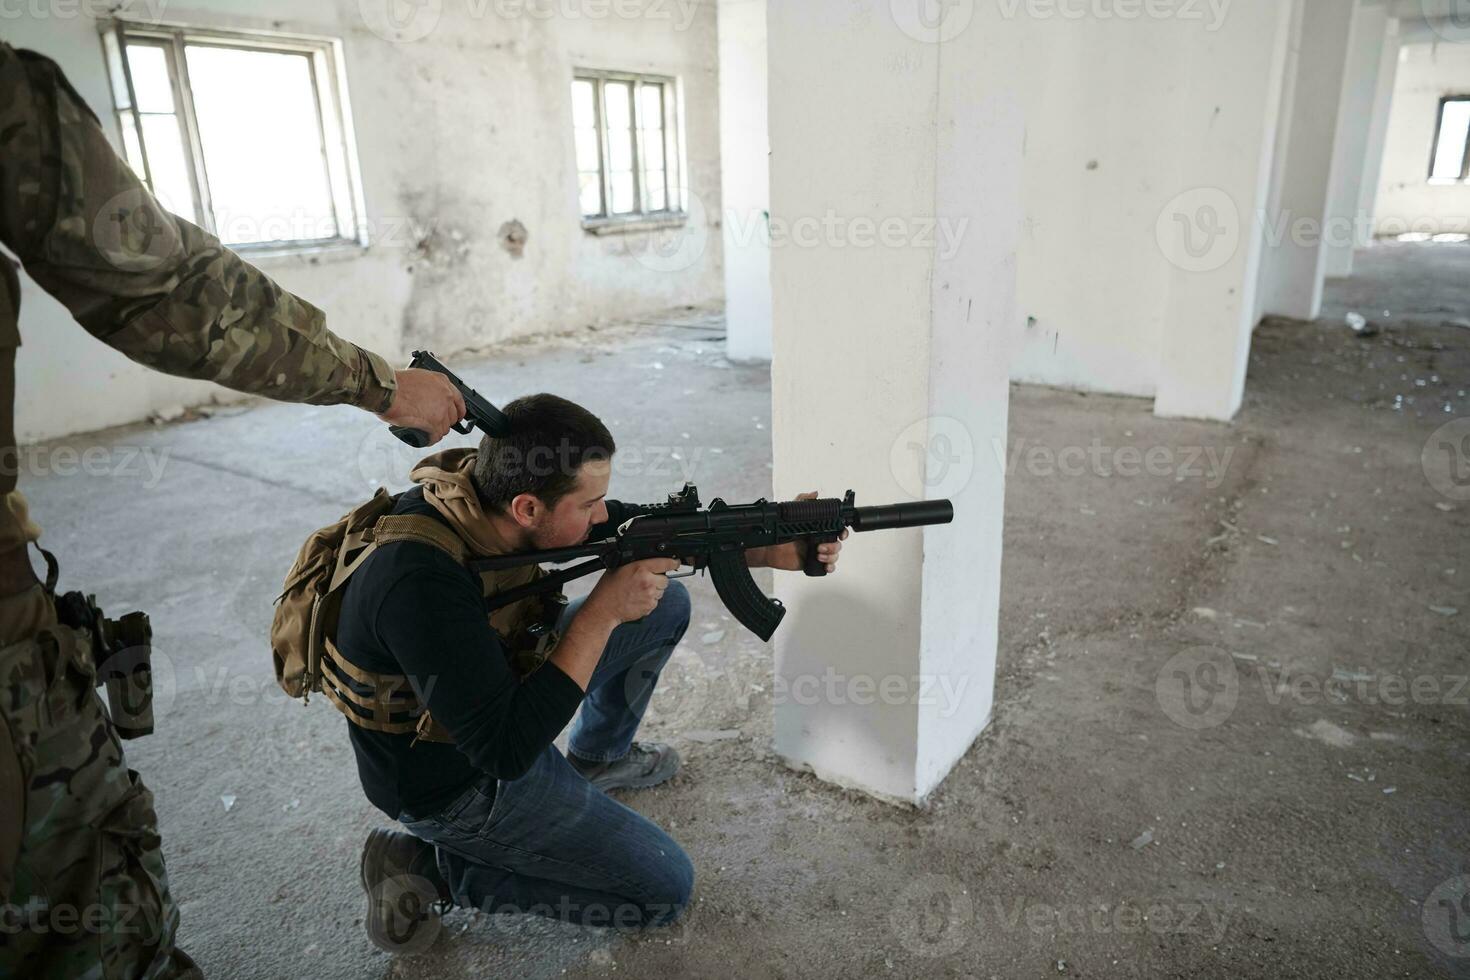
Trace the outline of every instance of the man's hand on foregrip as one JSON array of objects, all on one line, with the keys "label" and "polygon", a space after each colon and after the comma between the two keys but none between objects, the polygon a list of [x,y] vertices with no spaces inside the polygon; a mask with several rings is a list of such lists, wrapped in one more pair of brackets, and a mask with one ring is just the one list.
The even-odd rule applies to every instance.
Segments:
[{"label": "man's hand on foregrip", "polygon": [[[835,574],[842,543],[850,534],[849,529],[844,529],[836,540],[817,542],[788,542],[784,544],[761,549],[752,549],[759,554],[751,563],[751,567],[769,567],[780,570],[797,571],[809,570],[810,548],[816,547],[816,557],[826,574]],[[819,495],[818,490],[797,495],[796,500],[816,499]]]},{"label": "man's hand on foregrip", "polygon": [[463,398],[452,382],[442,374],[427,370],[409,368],[396,371],[397,388],[392,404],[378,418],[392,426],[420,430],[429,436],[429,444],[439,442],[455,424],[465,417],[466,411]]}]

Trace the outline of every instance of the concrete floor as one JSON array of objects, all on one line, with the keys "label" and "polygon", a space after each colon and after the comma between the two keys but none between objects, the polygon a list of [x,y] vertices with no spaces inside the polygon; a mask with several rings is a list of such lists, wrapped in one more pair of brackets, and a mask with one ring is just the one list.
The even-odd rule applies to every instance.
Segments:
[{"label": "concrete floor", "polygon": [[[1434,491],[1419,462],[1431,431],[1470,412],[1470,331],[1439,322],[1470,315],[1470,247],[1370,249],[1318,324],[1268,323],[1257,336],[1245,408],[1232,426],[1157,420],[1144,400],[1014,388],[1000,672],[994,722],[923,810],[904,810],[851,795],[784,768],[771,757],[770,651],[727,619],[707,582],[695,579],[696,620],[654,703],[645,732],[679,743],[687,768],[669,785],[625,798],[683,842],[699,872],[694,911],[675,929],[627,939],[544,921],[456,912],[428,954],[394,961],[366,942],[356,875],[360,842],[381,819],[360,796],[342,719],[325,703],[301,707],[276,691],[265,638],[273,596],[300,540],[385,481],[399,487],[411,458],[364,413],[268,404],[162,427],[133,427],[69,439],[71,448],[107,447],[109,475],[29,475],[22,480],[63,566],[63,586],[95,590],[108,610],[149,609],[158,634],[158,735],[129,746],[130,761],[155,789],[186,945],[213,977],[633,977],[1470,976],[1445,883],[1470,872],[1470,663],[1470,505]],[[455,365],[492,400],[548,389],[588,404],[643,461],[614,478],[614,495],[651,500],[692,477],[705,495],[747,500],[770,492],[768,373],[722,360],[718,317],[696,311],[663,322],[505,349]],[[1384,333],[1362,341],[1340,325],[1349,304],[1384,322]],[[1120,447],[1157,448],[1150,474],[1119,475]],[[1082,471],[1057,472],[1046,455],[1073,445],[1091,453]],[[692,730],[738,729],[739,738],[708,742],[687,737]],[[48,445],[33,470],[62,462]]]}]

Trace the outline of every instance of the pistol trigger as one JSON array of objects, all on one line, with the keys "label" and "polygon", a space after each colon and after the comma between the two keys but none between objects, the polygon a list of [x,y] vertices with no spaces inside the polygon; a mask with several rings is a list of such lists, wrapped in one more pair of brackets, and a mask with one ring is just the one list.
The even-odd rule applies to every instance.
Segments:
[{"label": "pistol trigger", "polygon": [[462,434],[470,434],[473,430],[473,424],[464,419],[452,426],[453,430]]}]

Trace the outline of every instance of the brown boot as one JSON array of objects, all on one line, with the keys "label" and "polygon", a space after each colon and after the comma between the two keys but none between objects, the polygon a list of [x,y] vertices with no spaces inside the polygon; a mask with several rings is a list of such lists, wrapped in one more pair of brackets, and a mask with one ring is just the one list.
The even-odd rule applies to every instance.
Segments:
[{"label": "brown boot", "polygon": [[376,828],[369,833],[361,857],[360,880],[369,902],[364,924],[370,939],[378,948],[391,953],[413,954],[428,949],[442,929],[439,916],[454,906],[448,887],[438,870],[433,846],[409,834]]}]

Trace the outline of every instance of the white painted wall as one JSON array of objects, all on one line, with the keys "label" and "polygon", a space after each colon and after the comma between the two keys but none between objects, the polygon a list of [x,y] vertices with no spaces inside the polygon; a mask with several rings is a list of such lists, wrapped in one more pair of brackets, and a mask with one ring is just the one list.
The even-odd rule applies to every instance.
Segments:
[{"label": "white painted wall", "polygon": [[1408,231],[1432,233],[1470,232],[1470,183],[1429,183],[1428,172],[1437,124],[1440,99],[1447,95],[1470,94],[1470,43],[1431,42],[1403,45],[1390,114],[1374,221],[1375,234],[1394,235]]},{"label": "white painted wall", "polygon": [[1374,122],[1374,108],[1378,93],[1378,78],[1383,52],[1388,40],[1389,15],[1385,7],[1359,3],[1353,18],[1347,57],[1343,92],[1340,103],[1328,209],[1329,222],[1334,230],[1326,236],[1325,274],[1329,279],[1351,276],[1354,251],[1371,222],[1371,215],[1359,211],[1363,183],[1368,167],[1367,160]]},{"label": "white painted wall", "polygon": [[1169,233],[1161,222],[1160,241],[1168,243],[1171,267],[1155,413],[1162,416],[1229,420],[1241,405],[1255,319],[1255,295],[1265,243],[1253,217],[1262,213],[1269,198],[1274,148],[1293,12],[1290,4],[1236,6],[1218,33],[1196,36],[1187,53],[1187,100],[1193,110],[1178,133],[1188,147],[1179,178],[1181,193],[1168,204]]},{"label": "white painted wall", "polygon": [[1326,225],[1331,215],[1333,161],[1347,72],[1347,56],[1355,4],[1341,0],[1304,0],[1304,13],[1296,53],[1296,74],[1292,104],[1282,117],[1290,121],[1280,151],[1286,155],[1279,168],[1279,186],[1271,191],[1275,208],[1256,217],[1267,240],[1260,271],[1260,312],[1311,320],[1320,312],[1326,271]]},{"label": "white painted wall", "polygon": [[721,171],[724,212],[722,219],[728,356],[734,360],[770,360],[772,353],[770,246],[767,221],[770,204],[768,113],[767,31],[765,0],[719,0],[720,125],[722,154]]},{"label": "white painted wall", "polygon": [[[773,430],[776,497],[816,486],[831,494],[853,486],[860,505],[951,496],[957,513],[953,525],[866,535],[833,583],[786,576],[777,585],[792,612],[776,638],[776,682],[793,695],[776,704],[776,746],[783,758],[828,779],[891,799],[922,801],[990,719],[995,668],[1010,348],[1019,322],[1013,305],[1016,239],[1021,221],[1022,128],[997,8],[978,5],[953,37],[929,39],[925,21],[890,0],[770,0],[769,23],[772,221],[820,223],[806,243],[771,249],[774,312],[773,417],[803,420]],[[815,386],[809,367],[840,350],[842,368]],[[937,218],[963,230],[948,248],[931,233]],[[956,457],[943,474],[925,467],[931,448]],[[868,222],[906,232],[873,239]],[[816,697],[800,698],[797,686],[811,678]]]},{"label": "white painted wall", "polygon": [[1361,183],[1357,213],[1366,217],[1359,230],[1358,248],[1369,246],[1374,236],[1374,220],[1386,151],[1389,122],[1403,41],[1402,22],[1390,17],[1387,26],[1387,36],[1381,53],[1367,147],[1365,153],[1365,167]]},{"label": "white painted wall", "polygon": [[[410,43],[392,43],[370,30],[363,17],[393,0],[344,0],[306,4],[282,0],[177,0],[164,6],[165,19],[207,27],[276,30],[342,38],[368,217],[375,243],[370,248],[315,256],[262,259],[259,264],[283,285],[324,309],[333,330],[395,360],[417,345],[447,353],[513,337],[721,300],[723,288],[718,226],[720,207],[716,21],[714,0],[648,3],[637,18],[616,15],[629,6],[443,2],[402,8],[439,14],[431,32]],[[682,81],[689,189],[705,205],[700,227],[685,232],[699,246],[672,263],[649,251],[650,232],[595,237],[582,231],[577,210],[569,90],[573,67],[619,68],[675,75]],[[132,421],[167,406],[201,402],[224,389],[150,373],[91,339],[29,281],[24,288],[17,430],[22,442]],[[3,21],[5,39],[56,59],[117,140],[97,24],[77,5],[20,5],[21,16]],[[530,231],[524,257],[512,259],[495,238],[502,223],[515,218]],[[529,11],[582,10],[583,16],[533,16]],[[421,243],[404,230],[411,225],[429,231]]]},{"label": "white painted wall", "polygon": [[[1170,299],[1177,271],[1160,242],[1160,221],[1169,222],[1183,195],[1217,184],[1220,171],[1198,157],[1198,139],[1217,113],[1230,120],[1231,132],[1260,132],[1280,107],[1263,101],[1251,75],[1269,69],[1286,42],[1274,14],[1291,6],[1273,3],[1263,16],[1257,5],[1163,5],[1177,17],[1019,16],[995,24],[1000,40],[990,57],[999,58],[1018,79],[1026,122],[1025,221],[1019,256],[1019,309],[1026,329],[1012,369],[1018,381],[1142,396],[1157,395],[1170,331],[1202,325],[1221,312],[1217,305],[1182,306]],[[1246,223],[1268,179],[1254,165],[1271,157],[1269,146],[1259,155],[1253,135],[1250,165],[1231,170],[1233,184],[1219,188],[1239,204]],[[1214,102],[1188,80],[1200,57],[1225,77],[1252,81],[1246,86],[1221,86]],[[1237,297],[1251,292],[1243,265],[1229,286]],[[1231,379],[1212,398],[1216,406],[1229,406],[1235,385]],[[1244,224],[1229,231],[1244,242]],[[1263,32],[1252,36],[1240,31],[1243,24]],[[1062,9],[1038,3],[1036,11]]]}]

